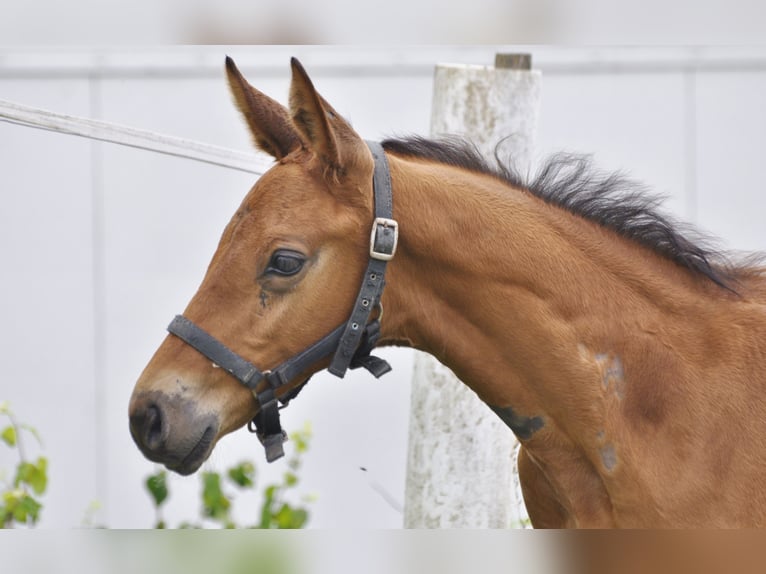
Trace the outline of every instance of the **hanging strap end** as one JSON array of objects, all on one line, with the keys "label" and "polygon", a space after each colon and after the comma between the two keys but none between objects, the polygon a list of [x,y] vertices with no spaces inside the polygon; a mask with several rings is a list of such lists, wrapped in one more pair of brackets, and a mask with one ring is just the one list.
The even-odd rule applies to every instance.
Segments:
[{"label": "hanging strap end", "polygon": [[381,377],[392,370],[391,365],[385,360],[372,355],[368,355],[358,359],[352,364],[351,368],[356,368],[361,367],[365,369],[373,375],[377,380]]},{"label": "hanging strap end", "polygon": [[283,444],[287,439],[287,434],[283,431],[279,433],[263,436],[259,435],[258,437],[265,449],[265,453],[267,462],[270,463],[283,457],[285,453],[284,452]]}]

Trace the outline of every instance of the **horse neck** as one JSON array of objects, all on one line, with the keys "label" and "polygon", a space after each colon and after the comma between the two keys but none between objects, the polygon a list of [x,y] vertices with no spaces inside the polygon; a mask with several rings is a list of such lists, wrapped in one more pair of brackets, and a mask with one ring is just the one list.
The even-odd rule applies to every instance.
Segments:
[{"label": "horse neck", "polygon": [[[735,440],[756,444],[766,432],[766,367],[766,308],[763,283],[756,272],[740,284],[744,296],[737,296],[643,246],[494,178],[424,161],[390,157],[395,216],[400,226],[400,248],[390,265],[384,297],[383,343],[409,345],[434,355],[503,417],[521,440],[520,478],[539,525],[635,525],[737,524],[726,507],[707,504],[706,493],[720,493],[721,479],[709,469],[737,467],[724,477],[737,477],[743,496],[733,502],[746,523],[761,524],[766,498],[751,506],[747,492],[760,491],[765,454],[755,448],[735,461],[727,457]],[[709,444],[724,445],[711,455]]]},{"label": "horse neck", "polygon": [[[400,221],[400,249],[391,265],[384,305],[386,310],[383,337],[389,343],[410,345],[436,356],[491,405],[526,408],[556,410],[563,396],[572,397],[570,386],[580,380],[596,378],[599,360],[629,361],[629,342],[645,334],[661,332],[662,343],[684,349],[684,336],[709,319],[707,290],[698,279],[656,254],[596,224],[570,214],[492,176],[423,161],[392,157],[390,162],[394,192],[395,217]],[[578,418],[569,404],[565,410]]]}]

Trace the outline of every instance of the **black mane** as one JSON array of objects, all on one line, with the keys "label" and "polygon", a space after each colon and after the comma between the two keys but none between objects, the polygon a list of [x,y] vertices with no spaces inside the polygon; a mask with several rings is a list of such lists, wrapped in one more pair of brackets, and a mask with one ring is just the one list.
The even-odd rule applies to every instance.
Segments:
[{"label": "black mane", "polygon": [[679,265],[702,275],[723,288],[733,291],[737,273],[724,253],[711,247],[708,240],[684,225],[658,211],[661,200],[647,193],[645,188],[619,173],[602,174],[592,168],[590,157],[565,153],[555,154],[546,161],[532,179],[523,178],[511,163],[502,161],[496,148],[495,161],[490,163],[471,142],[457,137],[449,137],[436,140],[415,136],[402,139],[388,139],[382,142],[384,149],[397,155],[422,158],[497,177],[515,187],[524,189],[545,201],[614,231],[649,248]]}]

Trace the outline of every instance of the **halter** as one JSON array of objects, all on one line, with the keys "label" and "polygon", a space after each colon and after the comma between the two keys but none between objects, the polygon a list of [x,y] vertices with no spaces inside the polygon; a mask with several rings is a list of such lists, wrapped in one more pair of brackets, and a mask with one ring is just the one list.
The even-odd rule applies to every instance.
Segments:
[{"label": "halter", "polygon": [[[384,360],[370,354],[379,339],[382,310],[380,300],[385,283],[384,278],[387,264],[394,256],[398,242],[398,224],[392,217],[392,192],[388,163],[382,146],[376,142],[367,142],[375,163],[373,178],[374,218],[370,238],[369,260],[361,286],[349,319],[324,337],[271,370],[262,371],[185,317],[177,315],[166,329],[229,373],[252,392],[261,409],[248,425],[251,432],[255,432],[265,449],[267,462],[272,462],[284,455],[283,444],[287,436],[281,426],[279,412],[303,387],[308,380],[284,396],[277,398],[275,394],[292,380],[320,360],[333,355],[327,371],[343,379],[347,370],[362,367],[378,378],[391,370],[391,366]],[[380,310],[376,318],[369,320],[376,307]],[[267,385],[260,392],[256,389],[263,380]]]}]

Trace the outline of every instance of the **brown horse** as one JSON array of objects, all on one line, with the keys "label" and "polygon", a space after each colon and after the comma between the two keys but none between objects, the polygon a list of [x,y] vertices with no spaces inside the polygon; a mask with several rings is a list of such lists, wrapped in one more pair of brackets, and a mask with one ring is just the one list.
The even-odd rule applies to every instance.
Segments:
[{"label": "brown horse", "polygon": [[[435,141],[414,138],[383,141],[390,172],[394,217],[399,227],[398,251],[388,265],[379,345],[407,345],[433,354],[492,407],[520,439],[519,473],[529,515],[535,527],[589,527],[764,526],[766,517],[766,284],[757,265],[734,265],[657,213],[653,202],[620,177],[597,175],[582,158],[559,156],[549,161],[534,180],[526,184],[507,167],[486,163],[471,146],[454,139]],[[228,83],[258,147],[274,156],[276,164],[256,182],[225,230],[202,283],[183,315],[239,356],[262,368],[274,368],[311,346],[349,318],[369,257],[370,229],[373,224],[373,156],[364,141],[316,91],[301,65],[293,59],[289,110],[250,86],[227,58]],[[177,336],[168,335],[140,377],[130,404],[131,433],[145,456],[183,474],[196,471],[222,436],[243,426],[259,412],[259,400],[231,374]],[[277,387],[277,395],[286,395],[331,361],[325,354]],[[254,387],[258,396],[268,384],[266,371]]]}]

